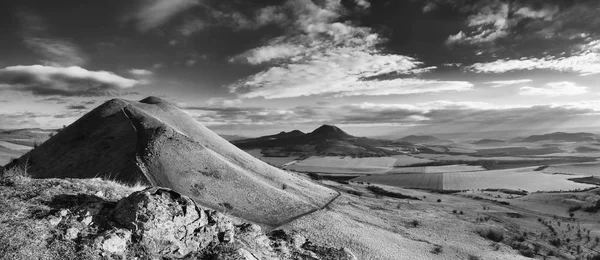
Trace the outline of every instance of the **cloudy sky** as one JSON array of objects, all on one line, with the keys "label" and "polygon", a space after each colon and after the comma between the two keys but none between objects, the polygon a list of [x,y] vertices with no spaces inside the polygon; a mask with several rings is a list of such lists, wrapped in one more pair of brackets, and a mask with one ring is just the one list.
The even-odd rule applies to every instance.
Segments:
[{"label": "cloudy sky", "polygon": [[567,128],[600,126],[600,44],[600,1],[516,0],[283,0],[276,1],[162,0],[46,0],[32,1],[8,0],[0,3],[0,122],[0,128],[42,127],[51,128],[68,124],[106,100],[117,97],[136,100],[152,94],[172,101],[201,122],[219,133],[251,136],[295,129],[309,131],[321,124],[336,124],[354,134],[370,136],[396,132],[445,132]]}]

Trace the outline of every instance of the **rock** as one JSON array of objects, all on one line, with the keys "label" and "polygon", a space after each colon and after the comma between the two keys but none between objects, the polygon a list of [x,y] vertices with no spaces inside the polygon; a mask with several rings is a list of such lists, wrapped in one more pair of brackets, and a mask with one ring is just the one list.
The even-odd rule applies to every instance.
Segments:
[{"label": "rock", "polygon": [[118,230],[113,232],[110,232],[104,236],[104,240],[102,241],[100,246],[103,251],[108,252],[112,254],[122,254],[126,252],[127,246],[131,239],[131,232],[127,230]]},{"label": "rock", "polygon": [[49,218],[49,221],[52,226],[56,226],[62,221],[62,217],[54,217],[54,216]]},{"label": "rock", "polygon": [[88,216],[87,216],[81,221],[84,225],[88,226],[92,223],[93,219],[94,218],[90,215]]},{"label": "rock", "polygon": [[145,190],[136,192],[118,202],[114,212],[115,221],[132,231],[134,240],[150,255],[172,258],[180,258],[197,249],[213,237],[198,236],[201,227],[208,225],[208,219],[205,213],[197,208],[195,203],[189,198],[171,190],[163,188],[153,187]]},{"label": "rock", "polygon": [[59,213],[60,216],[62,217],[66,217],[68,215],[69,211],[68,209],[62,209]]},{"label": "rock", "polygon": [[76,239],[80,231],[76,228],[74,227],[70,227],[72,228],[68,228],[65,233],[65,239],[71,240]]}]

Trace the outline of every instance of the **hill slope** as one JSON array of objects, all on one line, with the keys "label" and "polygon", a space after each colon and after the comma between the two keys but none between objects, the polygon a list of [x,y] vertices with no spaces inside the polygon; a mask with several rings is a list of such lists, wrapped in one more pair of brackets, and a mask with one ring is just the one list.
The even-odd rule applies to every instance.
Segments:
[{"label": "hill slope", "polygon": [[271,167],[239,149],[197,122],[175,106],[158,98],[150,97],[138,102],[116,99],[109,101],[90,112],[37,148],[21,157],[16,163],[28,163],[30,173],[37,178],[87,178],[100,177],[130,183],[140,182],[169,188],[193,198],[197,203],[216,209],[224,210],[236,216],[267,225],[278,225],[296,216],[319,208],[335,196],[335,192],[299,176]]},{"label": "hill slope", "polygon": [[287,133],[283,132],[279,134],[250,139],[234,141],[232,143],[242,149],[261,149],[263,154],[267,156],[277,157],[282,156],[295,156],[306,157],[314,155],[339,155],[362,156],[381,156],[393,154],[391,150],[382,149],[379,147],[398,145],[411,145],[404,142],[395,142],[387,140],[379,140],[352,136],[336,126],[328,125],[324,125],[307,134],[295,130]]}]

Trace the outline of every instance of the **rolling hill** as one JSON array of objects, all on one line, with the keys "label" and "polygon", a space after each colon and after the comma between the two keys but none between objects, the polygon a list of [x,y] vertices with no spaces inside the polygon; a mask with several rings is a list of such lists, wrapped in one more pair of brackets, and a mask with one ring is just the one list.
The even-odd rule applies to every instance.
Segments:
[{"label": "rolling hill", "polygon": [[405,142],[372,139],[363,137],[352,136],[336,126],[328,125],[323,125],[311,132],[306,134],[296,130],[289,132],[284,132],[274,135],[265,136],[257,138],[234,141],[233,144],[244,150],[261,149],[264,156],[279,157],[293,156],[306,157],[316,155],[345,155],[363,157],[383,156],[397,153],[388,149],[383,149],[380,147],[393,146],[412,146],[412,144]]},{"label": "rolling hill", "polygon": [[426,135],[411,135],[398,139],[402,141],[413,143],[419,143],[423,144],[432,143],[447,142],[444,140],[442,140],[434,136]]},{"label": "rolling hill", "polygon": [[547,134],[539,135],[532,135],[523,139],[522,142],[529,142],[550,141],[573,142],[595,141],[598,137],[598,135],[590,133],[581,132],[577,133],[555,132]]},{"label": "rolling hill", "polygon": [[335,197],[336,193],[301,176],[274,168],[242,151],[193,119],[174,105],[154,96],[137,102],[120,99],[113,99],[98,107],[58,133],[38,147],[24,155],[7,167],[28,163],[30,175],[36,178],[91,178],[100,177],[126,183],[141,183],[169,188],[193,198],[197,203],[214,209],[226,211],[230,214],[265,225],[278,225],[298,216],[318,209]]}]

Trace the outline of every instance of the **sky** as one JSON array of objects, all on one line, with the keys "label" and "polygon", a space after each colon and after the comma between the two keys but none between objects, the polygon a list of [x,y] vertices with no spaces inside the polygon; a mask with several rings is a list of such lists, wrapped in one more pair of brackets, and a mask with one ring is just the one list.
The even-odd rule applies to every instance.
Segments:
[{"label": "sky", "polygon": [[54,128],[69,124],[105,101],[115,98],[138,100],[151,95],[168,100],[217,133],[256,136],[297,129],[308,132],[322,124],[335,124],[352,134],[364,136],[410,133],[439,133],[536,129],[550,130],[600,126],[600,31],[600,0],[514,0],[284,0],[274,1],[220,0],[25,0],[8,0],[0,2],[0,129],[33,127]]}]

